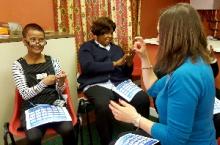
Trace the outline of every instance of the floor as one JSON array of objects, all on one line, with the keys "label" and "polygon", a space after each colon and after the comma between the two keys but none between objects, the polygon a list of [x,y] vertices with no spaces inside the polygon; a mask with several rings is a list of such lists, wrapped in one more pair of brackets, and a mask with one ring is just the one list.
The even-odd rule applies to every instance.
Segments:
[{"label": "floor", "polygon": [[[114,138],[116,137],[118,133],[123,132],[129,129],[130,131],[132,128],[133,127],[129,125],[125,126],[123,126],[118,122],[113,123],[115,124],[114,130],[115,129],[113,137]],[[60,137],[59,136],[55,136],[55,137],[49,139],[45,141],[43,145],[62,145],[62,141]],[[99,138],[94,124],[95,123],[91,124],[92,135],[93,141],[93,145],[100,145],[99,140]],[[85,125],[83,128],[83,140],[84,144],[82,145],[90,145],[89,142],[89,137],[88,133],[87,128]],[[155,121],[157,120],[153,117],[150,117],[151,120]],[[80,141],[79,140],[78,145],[81,145]]]},{"label": "floor", "polygon": [[[54,137],[49,139],[45,141],[44,141],[43,145],[62,145],[62,141],[60,137],[61,136],[56,136]],[[92,133],[93,145],[100,145],[99,140],[99,138],[94,124],[92,124],[91,127]],[[87,127],[83,127],[83,143],[84,141],[83,145],[90,145],[89,142],[89,137],[87,129]],[[115,127],[115,129],[114,136],[112,137],[116,137],[116,135],[118,132],[122,132],[126,130],[127,127],[130,128],[128,127],[130,126],[126,126],[126,128],[121,127],[121,125],[117,126],[119,127]],[[80,141],[78,141],[78,145],[81,145]],[[80,140],[79,138],[78,140]]]}]

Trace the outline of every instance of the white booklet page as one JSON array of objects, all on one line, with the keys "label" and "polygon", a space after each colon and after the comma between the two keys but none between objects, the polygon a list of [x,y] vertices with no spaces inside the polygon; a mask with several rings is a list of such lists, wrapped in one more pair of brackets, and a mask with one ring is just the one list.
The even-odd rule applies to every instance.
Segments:
[{"label": "white booklet page", "polygon": [[135,134],[129,133],[127,134],[126,134],[122,136],[116,141],[115,145],[154,145],[158,143],[159,141],[155,139],[139,135]]},{"label": "white booklet page", "polygon": [[121,83],[115,87],[112,88],[113,91],[117,93],[121,96],[126,100],[129,102],[130,102],[137,93],[142,90],[142,89],[135,84],[129,79],[130,80],[126,80]]},{"label": "white booklet page", "polygon": [[215,114],[220,113],[220,100],[215,97],[214,107],[213,114]]},{"label": "white booklet page", "polygon": [[67,107],[62,107],[46,104],[38,104],[38,105],[25,111],[26,126],[27,130],[38,126],[44,124],[52,122],[69,121],[71,121],[72,120],[66,108]]}]

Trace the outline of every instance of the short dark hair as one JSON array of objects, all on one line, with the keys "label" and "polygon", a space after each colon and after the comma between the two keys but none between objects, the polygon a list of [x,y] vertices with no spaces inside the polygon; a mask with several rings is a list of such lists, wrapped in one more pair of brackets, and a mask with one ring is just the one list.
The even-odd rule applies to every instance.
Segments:
[{"label": "short dark hair", "polygon": [[29,30],[36,30],[42,32],[45,36],[45,33],[42,27],[39,25],[35,23],[30,23],[26,25],[25,26],[23,29],[22,34],[23,38],[25,38]]},{"label": "short dark hair", "polygon": [[95,35],[97,36],[105,34],[110,32],[114,32],[116,28],[116,25],[110,18],[106,17],[99,17],[97,20],[93,21],[93,23],[91,27],[91,32]]}]

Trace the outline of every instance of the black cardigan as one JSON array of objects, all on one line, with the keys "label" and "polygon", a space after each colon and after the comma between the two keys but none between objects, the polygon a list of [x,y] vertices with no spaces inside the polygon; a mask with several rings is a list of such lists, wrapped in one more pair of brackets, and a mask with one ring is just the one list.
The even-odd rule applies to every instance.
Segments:
[{"label": "black cardigan", "polygon": [[79,61],[81,69],[81,73],[78,79],[77,80],[80,84],[79,90],[81,90],[88,85],[99,83],[108,82],[106,81],[110,80],[116,85],[123,81],[128,79],[131,78],[131,74],[133,69],[133,66],[128,67],[130,66],[125,65],[118,67],[113,67],[113,61],[116,61],[122,57],[123,57],[124,53],[122,49],[118,46],[112,43],[111,44],[110,50],[108,52],[106,49],[102,48],[97,44],[96,44],[94,40],[89,40],[91,41],[86,42],[80,47],[79,52]]}]

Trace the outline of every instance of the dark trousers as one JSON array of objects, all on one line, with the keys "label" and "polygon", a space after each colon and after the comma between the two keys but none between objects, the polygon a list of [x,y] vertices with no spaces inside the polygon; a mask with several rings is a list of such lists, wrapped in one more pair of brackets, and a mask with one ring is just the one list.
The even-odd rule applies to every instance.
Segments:
[{"label": "dark trousers", "polygon": [[33,128],[25,131],[28,142],[28,145],[41,145],[41,141],[45,133],[48,128],[53,128],[57,133],[61,135],[63,143],[63,145],[76,145],[74,131],[73,126],[71,121],[66,121],[68,122],[58,122],[45,124],[38,127]]},{"label": "dark trousers", "polygon": [[219,136],[220,138],[220,113],[216,114],[215,114],[213,118],[215,128],[216,132],[216,140]]},{"label": "dark trousers", "polygon": [[[96,126],[98,133],[100,137],[100,141],[102,145],[106,145],[109,144],[112,139],[113,128],[112,124],[113,118],[113,114],[112,114],[110,109],[109,108],[109,104],[110,100],[118,101],[119,98],[124,99],[122,97],[111,90],[103,87],[97,86],[93,86],[86,90],[85,93],[89,98],[90,99],[92,99],[95,105],[96,121]],[[130,104],[134,106],[139,113],[143,116],[148,118],[149,116],[149,106],[150,104],[148,95],[143,91],[141,91],[137,93],[131,101]]]},{"label": "dark trousers", "polygon": [[[218,114],[214,114],[213,119],[214,124],[216,132],[216,140],[219,136],[220,138],[220,113],[216,113]],[[219,99],[220,101],[220,89],[216,88],[216,95],[217,99]]]}]

